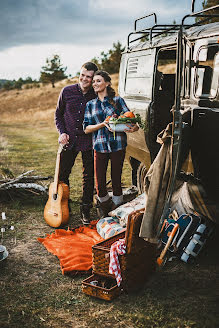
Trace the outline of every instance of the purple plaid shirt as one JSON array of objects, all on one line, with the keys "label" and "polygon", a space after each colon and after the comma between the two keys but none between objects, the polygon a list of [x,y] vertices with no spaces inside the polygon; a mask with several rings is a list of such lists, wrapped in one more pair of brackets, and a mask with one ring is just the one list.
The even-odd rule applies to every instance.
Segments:
[{"label": "purple plaid shirt", "polygon": [[60,134],[64,133],[68,134],[70,138],[68,148],[73,148],[74,147],[76,151],[86,151],[92,149],[92,134],[85,134],[82,127],[86,105],[87,102],[97,97],[92,88],[85,94],[82,93],[81,89],[79,84],[74,84],[63,88],[59,96],[55,114],[55,121],[57,129]]}]

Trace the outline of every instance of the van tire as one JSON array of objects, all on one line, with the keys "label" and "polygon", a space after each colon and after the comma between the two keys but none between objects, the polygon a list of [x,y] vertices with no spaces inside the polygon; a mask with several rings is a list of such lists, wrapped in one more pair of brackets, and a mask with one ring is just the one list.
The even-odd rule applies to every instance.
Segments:
[{"label": "van tire", "polygon": [[145,164],[141,163],[138,168],[137,175],[137,183],[138,193],[141,194],[145,192],[145,180],[147,172],[147,168],[146,168]]}]

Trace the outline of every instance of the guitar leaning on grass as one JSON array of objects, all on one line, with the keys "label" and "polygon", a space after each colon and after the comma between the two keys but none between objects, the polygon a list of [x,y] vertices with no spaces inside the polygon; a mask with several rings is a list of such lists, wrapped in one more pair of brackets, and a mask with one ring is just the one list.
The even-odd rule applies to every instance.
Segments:
[{"label": "guitar leaning on grass", "polygon": [[48,225],[49,225],[56,228],[63,224],[67,223],[69,219],[69,210],[68,205],[69,193],[69,189],[68,185],[62,182],[59,182],[60,155],[63,149],[63,147],[60,143],[57,153],[56,165],[54,178],[54,182],[50,184],[49,191],[49,197],[44,209],[44,218]]}]

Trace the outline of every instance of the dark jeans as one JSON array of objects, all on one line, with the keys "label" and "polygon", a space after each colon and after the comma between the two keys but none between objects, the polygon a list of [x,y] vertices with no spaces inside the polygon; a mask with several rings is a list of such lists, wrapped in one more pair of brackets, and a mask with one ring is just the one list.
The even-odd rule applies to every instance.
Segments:
[{"label": "dark jeans", "polygon": [[94,161],[95,175],[95,179],[97,194],[100,197],[105,197],[107,194],[106,179],[106,175],[108,163],[109,160],[111,160],[111,175],[113,194],[114,196],[118,196],[122,195],[121,178],[123,165],[125,157],[125,150],[126,149],[110,153],[102,153],[94,151]]},{"label": "dark jeans", "polygon": [[[93,154],[93,150],[90,150],[82,152],[83,174],[82,196],[81,200],[83,204],[90,204],[93,202],[94,182],[94,171]],[[68,185],[69,185],[69,176],[71,172],[73,165],[74,167],[75,160],[79,152],[74,150],[74,148],[69,150],[64,150],[61,152],[60,163],[60,167],[59,180],[62,181]]]},{"label": "dark jeans", "polygon": [[132,157],[128,158],[130,159],[130,163],[132,168],[132,184],[137,187],[137,171],[139,166],[141,162],[136,159]]}]

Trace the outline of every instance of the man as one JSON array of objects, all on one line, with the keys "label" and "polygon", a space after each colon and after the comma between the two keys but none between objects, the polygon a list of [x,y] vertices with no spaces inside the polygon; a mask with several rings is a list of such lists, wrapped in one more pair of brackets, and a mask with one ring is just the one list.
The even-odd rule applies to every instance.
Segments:
[{"label": "man", "polygon": [[96,95],[93,90],[92,85],[92,81],[94,73],[98,68],[93,62],[86,62],[81,68],[78,84],[67,86],[63,88],[60,94],[55,114],[55,120],[57,129],[60,135],[58,141],[63,145],[65,145],[66,150],[61,152],[59,180],[69,185],[69,177],[76,158],[80,151],[82,155],[83,169],[83,188],[81,203],[80,207],[83,224],[89,224],[90,220],[90,210],[92,207],[94,183],[94,177],[93,156],[91,135],[86,135],[83,130],[82,126],[86,104],[90,100],[96,98]]}]

